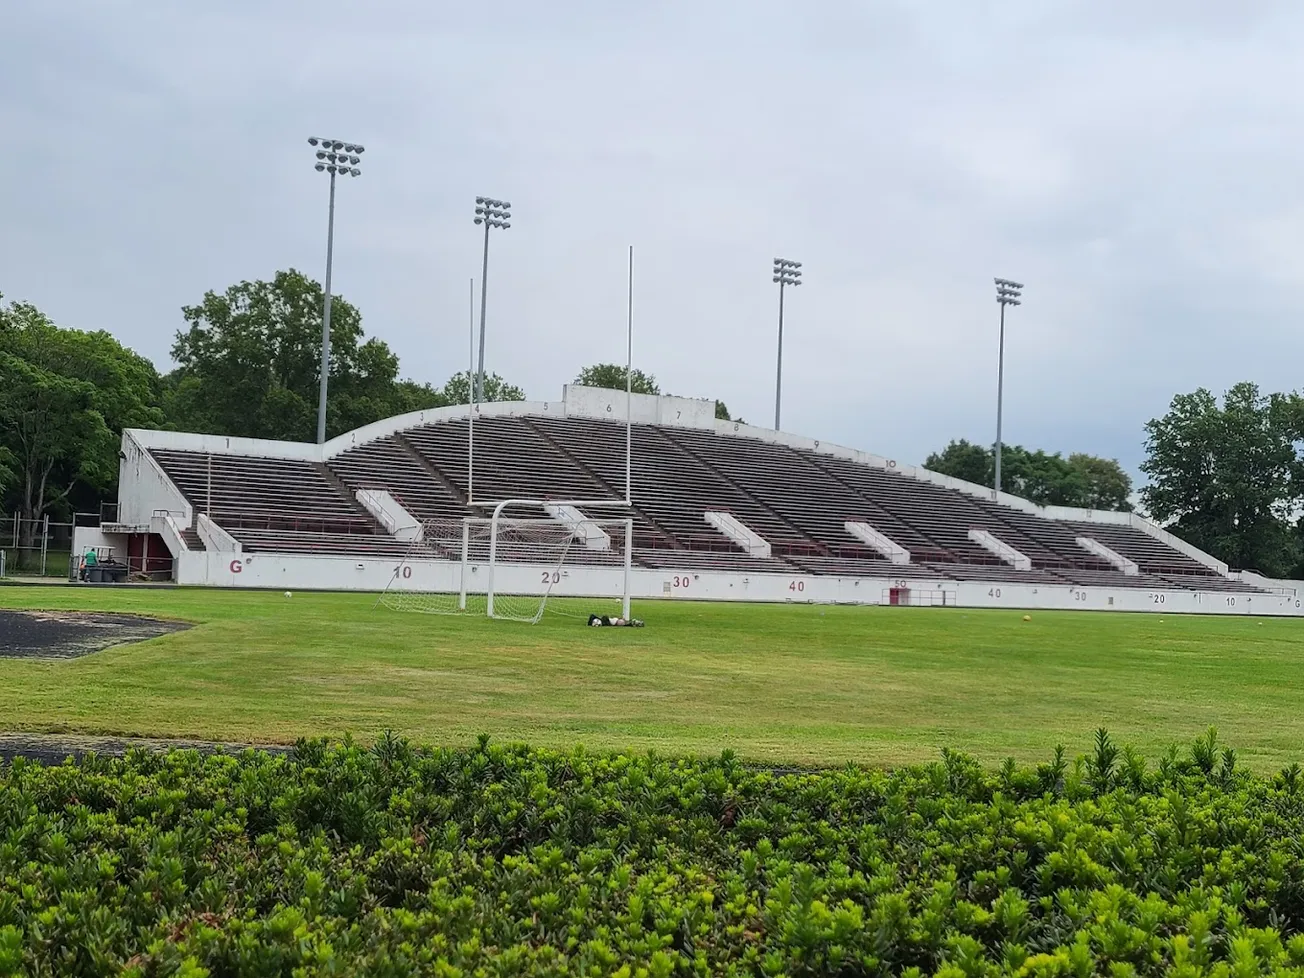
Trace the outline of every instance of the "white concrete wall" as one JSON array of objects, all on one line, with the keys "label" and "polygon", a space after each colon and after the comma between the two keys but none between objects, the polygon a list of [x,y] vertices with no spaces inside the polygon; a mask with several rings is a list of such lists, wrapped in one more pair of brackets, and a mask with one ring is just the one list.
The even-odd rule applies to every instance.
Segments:
[{"label": "white concrete wall", "polygon": [[[168,435],[173,433],[128,429],[123,432],[120,451],[126,457],[120,460],[118,523],[150,524],[155,513],[172,513],[182,525],[190,525],[193,508],[146,450],[152,436]],[[203,436],[186,435],[190,438]]]},{"label": "white concrete wall", "polygon": [[[174,516],[170,513],[161,513],[152,519],[150,525],[150,532],[158,534],[163,540],[174,560],[188,549],[181,534],[181,527]],[[206,518],[202,514],[198,517],[201,521]]]},{"label": "white concrete wall", "polygon": [[317,461],[321,458],[320,447],[315,444],[144,429],[127,429],[123,435],[129,434],[144,448],[230,455],[265,457]]},{"label": "white concrete wall", "polygon": [[72,553],[75,557],[79,557],[89,549],[111,547],[115,557],[125,559],[127,548],[127,535],[118,533],[106,533],[99,527],[75,526],[73,530]]},{"label": "white concrete wall", "polygon": [[[885,604],[889,588],[908,588],[917,598],[927,592],[946,591],[948,605],[972,608],[1123,611],[1168,614],[1191,613],[1272,616],[1304,616],[1299,597],[1280,594],[1240,594],[1123,588],[1088,588],[946,581],[910,578],[862,578],[656,570],[636,568],[631,571],[631,595],[643,599],[820,603]],[[178,562],[178,580],[184,584],[270,588],[381,591],[402,571],[404,589],[456,592],[460,582],[460,563],[449,561],[403,561],[390,558],[185,552]],[[620,568],[574,566],[563,570],[562,579],[551,586],[557,597],[615,597],[621,593],[623,572]],[[494,570],[497,593],[537,593],[551,566],[503,564]],[[471,564],[469,592],[484,593],[487,564]]]},{"label": "white concrete wall", "polygon": [[200,513],[196,521],[196,531],[207,549],[219,553],[241,553],[243,549],[242,544],[227,531],[214,522],[206,514]]}]

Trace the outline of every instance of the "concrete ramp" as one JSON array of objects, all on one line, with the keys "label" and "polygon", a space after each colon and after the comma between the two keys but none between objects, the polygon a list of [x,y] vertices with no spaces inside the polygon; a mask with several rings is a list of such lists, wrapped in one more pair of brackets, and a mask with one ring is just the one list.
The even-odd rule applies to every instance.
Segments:
[{"label": "concrete ramp", "polygon": [[611,539],[609,533],[574,506],[566,504],[556,504],[548,503],[543,507],[550,517],[570,527],[574,538],[581,541],[587,549],[598,551],[608,551],[612,549]]},{"label": "concrete ramp", "polygon": [[865,521],[847,521],[844,526],[848,533],[865,543],[877,551],[893,564],[909,564],[911,560],[911,552]]},{"label": "concrete ramp", "polygon": [[410,541],[422,539],[423,531],[421,522],[414,516],[385,489],[358,489],[355,494],[358,501],[395,539]]},{"label": "concrete ramp", "polygon": [[723,535],[729,539],[751,556],[769,558],[772,554],[770,543],[731,514],[723,511],[709,511],[704,513],[705,521]]},{"label": "concrete ramp", "polygon": [[1031,559],[1017,549],[1001,540],[994,535],[987,531],[978,529],[969,529],[968,538],[1016,569],[1025,571],[1033,569]]},{"label": "concrete ramp", "polygon": [[1123,556],[1106,545],[1090,537],[1080,536],[1076,538],[1076,543],[1086,551],[1105,560],[1127,576],[1136,576],[1139,572],[1138,565],[1133,561]]}]

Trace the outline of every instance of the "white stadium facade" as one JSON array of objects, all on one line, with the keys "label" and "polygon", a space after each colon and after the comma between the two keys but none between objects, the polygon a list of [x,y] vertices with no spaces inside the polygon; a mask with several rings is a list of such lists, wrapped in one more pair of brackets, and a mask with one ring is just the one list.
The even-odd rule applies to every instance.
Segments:
[{"label": "white stadium facade", "polygon": [[[318,445],[138,429],[124,431],[116,521],[77,529],[74,548],[130,556],[135,565],[183,585],[257,588],[458,593],[491,576],[500,593],[671,599],[1111,610],[1135,612],[1300,615],[1301,603],[1294,584],[1230,568],[1136,514],[1049,507],[857,450],[714,417],[714,402],[569,386],[558,401],[492,403],[421,411],[377,422]],[[545,551],[505,545],[492,555],[481,544],[457,545],[476,534],[431,529],[487,525],[493,502],[527,500],[508,509],[524,525],[549,526],[570,545]],[[628,433],[632,506],[614,505],[626,495]]]}]

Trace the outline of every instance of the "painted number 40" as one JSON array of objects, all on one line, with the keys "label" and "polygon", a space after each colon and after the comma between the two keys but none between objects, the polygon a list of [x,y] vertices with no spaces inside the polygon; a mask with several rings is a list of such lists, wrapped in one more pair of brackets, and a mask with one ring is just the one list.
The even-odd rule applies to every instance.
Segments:
[{"label": "painted number 40", "polygon": [[804,592],[805,586],[803,581],[798,580],[789,582],[788,590],[791,592]]}]

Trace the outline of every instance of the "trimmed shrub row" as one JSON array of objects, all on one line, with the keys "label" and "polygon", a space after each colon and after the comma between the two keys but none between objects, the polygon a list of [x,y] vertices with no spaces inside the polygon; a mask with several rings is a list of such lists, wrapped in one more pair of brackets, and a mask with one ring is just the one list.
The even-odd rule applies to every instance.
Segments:
[{"label": "trimmed shrub row", "polygon": [[1092,752],[1070,764],[1061,750],[1042,766],[991,770],[948,750],[938,762],[891,772],[858,768],[782,774],[742,766],[728,753],[713,760],[559,752],[481,742],[471,749],[419,749],[390,736],[371,747],[305,741],[287,756],[133,752],[120,759],[88,757],[51,768],[19,759],[0,769],[0,975],[258,976],[277,975],[940,975],[1304,975],[1304,789],[1297,766],[1267,779],[1237,771],[1234,752],[1218,750],[1213,734],[1151,766],[1100,731]]}]

